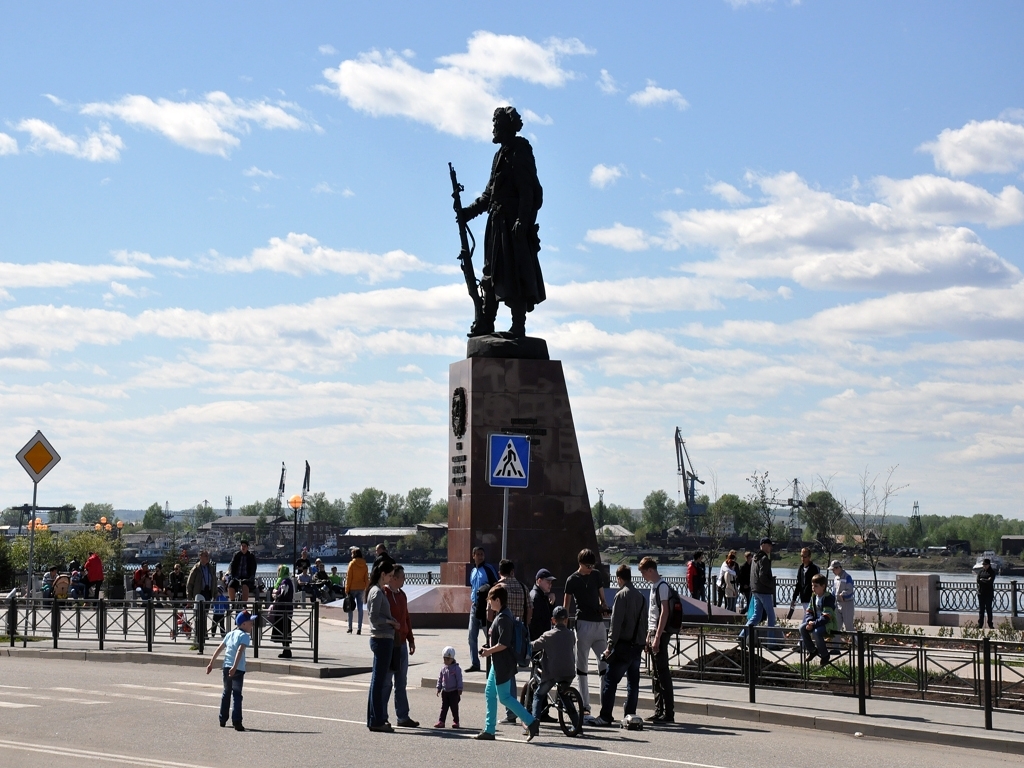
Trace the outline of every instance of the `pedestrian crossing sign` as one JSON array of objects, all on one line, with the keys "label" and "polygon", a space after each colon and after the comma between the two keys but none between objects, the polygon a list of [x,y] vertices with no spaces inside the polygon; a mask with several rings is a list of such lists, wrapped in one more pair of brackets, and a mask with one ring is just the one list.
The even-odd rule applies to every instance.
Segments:
[{"label": "pedestrian crossing sign", "polygon": [[503,434],[489,434],[488,469],[489,485],[493,487],[516,488],[527,488],[529,481],[530,449],[530,439],[526,436]]}]

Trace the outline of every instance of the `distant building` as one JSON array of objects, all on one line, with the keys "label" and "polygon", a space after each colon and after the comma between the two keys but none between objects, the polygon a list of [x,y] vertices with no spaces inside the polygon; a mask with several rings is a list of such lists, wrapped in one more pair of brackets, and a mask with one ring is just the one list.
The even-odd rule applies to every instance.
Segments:
[{"label": "distant building", "polygon": [[[255,527],[259,516],[244,516],[235,515],[231,516],[223,516],[199,527],[199,531],[205,533],[220,533],[227,537],[239,535],[255,536]],[[275,517],[268,516],[266,520],[269,529],[289,522],[283,517]]]},{"label": "distant building", "polygon": [[606,539],[618,540],[622,540],[633,537],[634,533],[622,526],[609,524],[603,526],[597,530],[597,535]]},{"label": "distant building", "polygon": [[426,533],[436,542],[448,532],[448,523],[440,523],[432,524],[424,523],[413,527],[372,527],[350,528],[343,534],[337,535],[336,539],[339,552],[345,551],[352,546],[356,546],[366,550],[374,548],[377,544],[384,543],[389,546],[400,539],[415,535],[419,533]]},{"label": "distant building", "polygon": [[1024,550],[1024,536],[1018,535],[1005,535],[1001,537],[1001,554],[1006,555],[1013,555],[1020,556]]}]

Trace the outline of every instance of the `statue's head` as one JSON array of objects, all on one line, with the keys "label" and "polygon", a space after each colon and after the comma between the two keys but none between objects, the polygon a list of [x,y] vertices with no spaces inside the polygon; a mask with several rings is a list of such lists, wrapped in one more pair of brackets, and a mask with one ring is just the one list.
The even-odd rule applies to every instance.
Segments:
[{"label": "statue's head", "polygon": [[514,137],[523,127],[523,122],[521,117],[515,108],[510,106],[496,108],[493,114],[493,143],[502,143]]}]

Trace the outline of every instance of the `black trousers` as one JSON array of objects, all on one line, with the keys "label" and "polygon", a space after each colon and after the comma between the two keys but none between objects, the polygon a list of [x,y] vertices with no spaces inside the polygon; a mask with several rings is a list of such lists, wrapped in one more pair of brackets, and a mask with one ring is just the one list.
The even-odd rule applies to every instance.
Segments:
[{"label": "black trousers", "polygon": [[442,704],[438,722],[444,723],[449,709],[451,710],[453,723],[457,724],[460,722],[459,717],[459,704],[461,697],[461,692],[457,690],[452,691],[441,691],[441,698]]},{"label": "black trousers", "polygon": [[655,715],[667,718],[674,717],[674,703],[672,679],[669,668],[669,656],[668,649],[670,637],[662,635],[657,653],[653,655],[652,681],[655,703]]},{"label": "black trousers", "polygon": [[989,628],[993,627],[993,604],[994,594],[985,594],[979,593],[979,629],[984,625],[984,617],[987,611],[988,619]]}]

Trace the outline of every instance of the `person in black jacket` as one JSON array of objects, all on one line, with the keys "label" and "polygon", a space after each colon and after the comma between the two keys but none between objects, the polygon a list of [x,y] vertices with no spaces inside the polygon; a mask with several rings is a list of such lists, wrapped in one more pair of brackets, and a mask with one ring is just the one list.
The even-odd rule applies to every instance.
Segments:
[{"label": "person in black jacket", "polygon": [[249,551],[248,540],[242,539],[239,550],[234,554],[230,566],[230,577],[228,588],[230,601],[234,603],[237,590],[242,589],[242,602],[247,602],[250,588],[255,589],[256,569],[257,565],[255,555]]},{"label": "person in black jacket", "polygon": [[995,571],[991,566],[989,557],[982,560],[982,567],[977,574],[977,582],[979,605],[979,628],[983,626],[984,617],[986,612],[988,616],[988,628],[994,629],[992,612],[993,608]]},{"label": "person in black jacket", "polygon": [[[770,538],[766,537],[761,539],[759,552],[755,553],[751,569],[750,584],[752,609],[748,612],[746,625],[740,635],[741,639],[745,639],[749,629],[758,625],[766,618],[768,627],[776,627],[776,616],[774,608],[775,588],[775,578],[772,572],[771,559],[771,552],[774,544]],[[769,633],[772,637],[776,633]]]},{"label": "person in black jacket", "polygon": [[738,590],[743,599],[743,609],[749,608],[750,598],[750,576],[753,554],[750,550],[744,552],[745,563],[739,567],[737,577]]},{"label": "person in black jacket", "polygon": [[791,601],[788,618],[792,618],[796,603],[800,602],[805,612],[813,594],[812,583],[813,577],[820,573],[820,569],[812,560],[812,554],[809,548],[803,548],[800,553],[801,563],[797,570],[796,580]]}]

